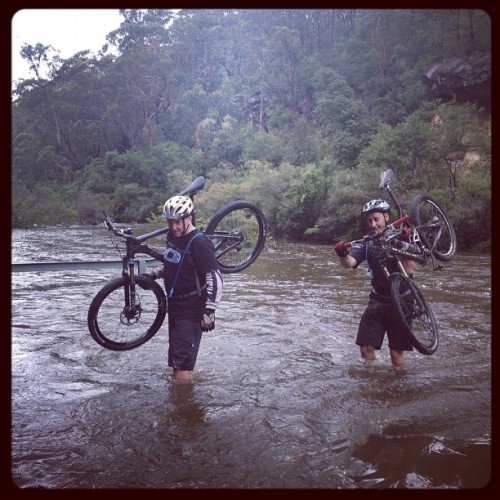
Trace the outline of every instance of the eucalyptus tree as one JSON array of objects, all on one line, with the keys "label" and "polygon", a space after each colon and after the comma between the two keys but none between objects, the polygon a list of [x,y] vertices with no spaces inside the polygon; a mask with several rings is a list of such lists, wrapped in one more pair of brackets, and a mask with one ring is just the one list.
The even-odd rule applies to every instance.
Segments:
[{"label": "eucalyptus tree", "polygon": [[464,249],[490,239],[491,217],[491,166],[491,125],[489,117],[474,105],[468,104],[443,105],[435,102],[426,102],[403,122],[393,127],[385,124],[360,156],[360,165],[358,169],[365,179],[376,179],[380,171],[390,167],[395,171],[399,191],[408,204],[417,193],[427,192],[447,208],[455,226],[459,243]]},{"label": "eucalyptus tree", "polygon": [[31,137],[30,144],[40,143],[40,147],[35,156],[39,171],[37,177],[47,180],[59,180],[66,182],[93,157],[102,153],[115,144],[106,143],[106,135],[103,127],[99,127],[105,107],[105,90],[100,85],[99,74],[103,66],[85,50],[67,59],[58,61],[58,68],[54,65],[51,70],[49,79],[37,78],[21,82],[16,89],[17,98],[12,104],[13,136],[13,167],[16,173],[21,175],[20,163],[25,155],[30,155],[29,149],[25,149],[27,135]]},{"label": "eucalyptus tree", "polygon": [[197,130],[206,119],[213,120],[221,128],[226,116],[244,119],[243,111],[237,96],[238,77],[235,73],[235,66],[232,51],[235,41],[241,33],[234,34],[235,25],[238,21],[233,12],[220,9],[202,9],[194,10],[184,9],[179,11],[169,30],[174,49],[171,54],[171,64],[180,70],[176,73],[175,83],[179,91],[163,117],[162,126],[165,138],[176,141],[191,147],[198,147]]},{"label": "eucalyptus tree", "polygon": [[180,68],[172,63],[172,46],[168,27],[174,16],[173,11],[162,9],[139,10],[135,9],[120,9],[124,19],[118,29],[108,34],[107,40],[119,53],[112,68],[104,75],[114,90],[113,102],[108,111],[115,121],[121,123],[124,134],[130,146],[152,146],[163,140],[163,132],[161,126],[162,116],[177,98],[178,88],[176,81]]},{"label": "eucalyptus tree", "polygon": [[311,82],[314,90],[315,106],[313,113],[317,124],[321,127],[325,138],[329,144],[329,149],[336,163],[345,168],[356,168],[359,154],[369,143],[372,136],[376,131],[376,124],[362,100],[357,97],[354,91],[341,74],[331,68],[322,67],[314,75]]},{"label": "eucalyptus tree", "polygon": [[354,15],[350,36],[344,39],[329,56],[329,65],[343,74],[358,96],[382,122],[394,125],[404,120],[406,116],[416,110],[426,98],[427,93],[422,80],[422,75],[431,64],[448,57],[490,50],[491,38],[491,22],[487,13],[479,9],[358,9]]}]

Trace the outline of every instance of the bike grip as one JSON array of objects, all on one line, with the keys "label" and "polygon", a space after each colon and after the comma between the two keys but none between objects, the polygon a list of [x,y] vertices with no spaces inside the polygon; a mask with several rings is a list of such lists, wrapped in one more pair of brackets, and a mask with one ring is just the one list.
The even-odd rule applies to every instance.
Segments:
[{"label": "bike grip", "polygon": [[409,215],[405,215],[399,219],[396,220],[391,224],[395,227],[397,227],[408,220],[409,220],[410,216]]}]

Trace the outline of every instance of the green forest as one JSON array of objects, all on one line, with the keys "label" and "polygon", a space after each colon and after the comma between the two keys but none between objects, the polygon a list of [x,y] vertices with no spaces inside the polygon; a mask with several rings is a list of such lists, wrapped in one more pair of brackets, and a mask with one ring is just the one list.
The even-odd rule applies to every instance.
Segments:
[{"label": "green forest", "polygon": [[120,223],[156,222],[165,200],[186,187],[196,176],[206,177],[206,187],[195,198],[197,212],[212,213],[229,200],[244,199],[257,203],[265,213],[271,238],[324,244],[357,237],[365,230],[359,213],[364,202],[385,195],[379,188],[380,173],[390,167],[396,175],[391,187],[407,212],[415,195],[425,192],[445,207],[456,229],[459,251],[490,251],[491,233],[491,20],[487,11],[471,9],[247,9],[151,10],[120,9],[123,20],[97,55],[83,50],[64,60],[50,44],[23,45],[21,55],[30,65],[30,78],[15,82],[12,92],[12,227],[101,224],[104,209]]}]

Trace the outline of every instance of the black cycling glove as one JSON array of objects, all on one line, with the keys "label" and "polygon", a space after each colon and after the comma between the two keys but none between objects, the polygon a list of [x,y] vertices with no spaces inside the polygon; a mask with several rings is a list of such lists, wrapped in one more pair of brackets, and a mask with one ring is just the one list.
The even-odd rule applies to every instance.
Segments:
[{"label": "black cycling glove", "polygon": [[201,322],[202,331],[205,332],[212,331],[215,327],[215,311],[211,309],[205,309]]}]

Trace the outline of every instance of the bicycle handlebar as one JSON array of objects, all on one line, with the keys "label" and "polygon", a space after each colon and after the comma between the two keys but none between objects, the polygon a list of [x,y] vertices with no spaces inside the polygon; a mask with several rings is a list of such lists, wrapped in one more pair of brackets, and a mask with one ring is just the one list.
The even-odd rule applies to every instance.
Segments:
[{"label": "bicycle handlebar", "polygon": [[[397,220],[390,224],[380,233],[368,235],[361,239],[345,243],[345,248],[350,248],[352,245],[357,243],[362,244],[370,240],[375,240],[384,238],[384,234],[389,241],[393,239],[401,234],[401,231],[394,233],[391,231],[397,229],[400,225],[409,220],[409,215],[405,215]],[[389,235],[385,234],[389,231]]]},{"label": "bicycle handlebar", "polygon": [[140,245],[141,239],[137,238],[132,235],[132,228],[121,229],[117,228],[112,217],[105,213],[105,218],[104,223],[108,230],[113,231],[114,234],[127,240],[131,240]]}]

